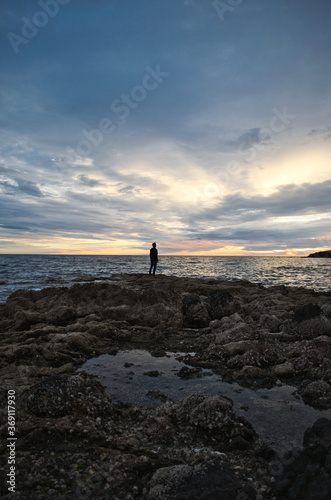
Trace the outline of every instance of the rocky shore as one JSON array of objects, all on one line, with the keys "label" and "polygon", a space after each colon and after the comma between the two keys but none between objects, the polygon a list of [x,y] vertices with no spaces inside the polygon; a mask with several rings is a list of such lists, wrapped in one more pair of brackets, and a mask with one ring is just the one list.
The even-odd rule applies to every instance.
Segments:
[{"label": "rocky shore", "polygon": [[[301,448],[280,455],[260,438],[250,423],[242,416],[237,416],[231,400],[225,397],[193,394],[178,401],[172,401],[160,394],[154,394],[159,404],[149,407],[113,401],[99,381],[87,373],[77,371],[87,359],[106,353],[113,355],[124,349],[145,349],[155,356],[164,356],[167,351],[178,353],[187,366],[180,376],[189,378],[197,375],[201,369],[210,369],[225,381],[256,389],[288,384],[295,387],[296,395],[308,405],[321,410],[331,409],[331,294],[281,286],[265,288],[246,282],[229,282],[217,280],[122,274],[100,282],[88,282],[67,288],[49,288],[39,291],[17,291],[0,307],[1,323],[0,350],[1,400],[1,495],[7,498],[44,499],[56,496],[60,499],[220,499],[326,499],[331,497],[331,420],[321,418],[305,431]],[[8,491],[7,477],[8,471],[8,391],[15,391],[16,421],[15,494]]]}]

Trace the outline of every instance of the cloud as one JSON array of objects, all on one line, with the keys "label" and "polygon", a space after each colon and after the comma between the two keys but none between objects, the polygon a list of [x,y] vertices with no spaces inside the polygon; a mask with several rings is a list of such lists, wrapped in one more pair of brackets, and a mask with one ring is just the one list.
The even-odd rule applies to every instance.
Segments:
[{"label": "cloud", "polygon": [[[326,219],[321,216],[330,212],[330,173],[329,168],[331,127],[327,117],[330,104],[330,26],[331,4],[323,1],[316,4],[305,0],[299,4],[282,0],[266,5],[258,0],[239,3],[220,20],[211,2],[189,0],[152,2],[148,0],[117,2],[81,0],[79,7],[70,1],[15,54],[7,36],[9,32],[21,33],[23,16],[31,19],[40,6],[18,0],[4,5],[0,22],[4,43],[2,54],[0,141],[3,237],[10,235],[18,241],[27,233],[33,238],[49,238],[51,249],[54,239],[124,239],[130,250],[132,241],[141,248],[145,240],[164,239],[170,252],[178,242],[200,241],[203,248],[217,248],[218,242],[239,240],[248,245],[286,245],[286,238],[293,236],[304,242],[304,233],[322,237],[326,232]],[[137,99],[147,66],[154,68],[158,66],[170,75],[140,102],[130,101],[128,118],[117,127],[120,114],[110,110],[114,100],[126,101],[134,88]],[[283,123],[273,109],[284,110],[297,117],[281,132],[273,133],[272,122],[281,131]],[[102,137],[95,132],[104,118],[113,119],[116,131]],[[79,156],[77,145],[86,138],[85,130],[93,142],[90,155]]]},{"label": "cloud", "polygon": [[2,186],[5,193],[7,194],[16,196],[17,195],[24,194],[29,196],[40,197],[44,196],[39,188],[35,182],[18,179],[14,179],[12,180],[6,180],[0,181],[0,185]]},{"label": "cloud", "polygon": [[92,188],[101,185],[101,182],[95,179],[87,177],[86,175],[80,175],[79,174],[78,179],[81,185],[87,186]]},{"label": "cloud", "polygon": [[323,234],[328,234],[331,226],[331,180],[323,183],[281,186],[273,193],[267,196],[256,195],[251,196],[238,193],[224,197],[222,201],[216,206],[206,210],[202,210],[194,214],[188,214],[185,218],[186,238],[191,241],[193,249],[195,240],[210,241],[222,247],[230,242],[234,245],[243,247],[248,251],[266,251],[271,249],[298,248],[314,248]]},{"label": "cloud", "polygon": [[251,148],[256,144],[261,145],[269,145],[271,137],[269,134],[262,131],[262,128],[253,128],[248,131],[244,133],[237,139],[236,143],[241,151],[245,151]]},{"label": "cloud", "polygon": [[307,134],[307,137],[316,138],[316,139],[323,138],[324,140],[328,140],[331,139],[331,127],[323,127],[325,128],[313,129]]},{"label": "cloud", "polygon": [[228,195],[214,208],[201,211],[197,218],[200,220],[219,220],[224,221],[230,218],[237,218],[243,221],[257,221],[272,217],[300,215],[305,215],[331,211],[331,179],[320,183],[312,184],[307,183],[300,185],[287,185],[278,187],[274,192],[267,196],[259,195],[250,196],[239,193]]},{"label": "cloud", "polygon": [[125,186],[119,189],[118,190],[119,193],[130,194],[132,194],[136,189],[131,185],[127,185],[129,186]]},{"label": "cloud", "polygon": [[18,187],[19,191],[28,195],[33,196],[39,197],[43,197],[43,195],[39,188],[34,182],[30,181],[24,181],[18,180]]}]

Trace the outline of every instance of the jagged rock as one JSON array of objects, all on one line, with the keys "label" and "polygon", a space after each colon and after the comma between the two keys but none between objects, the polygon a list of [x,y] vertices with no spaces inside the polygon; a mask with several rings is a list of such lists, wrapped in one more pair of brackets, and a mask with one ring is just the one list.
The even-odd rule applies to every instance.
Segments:
[{"label": "jagged rock", "polygon": [[76,375],[68,378],[63,376],[54,376],[47,378],[24,392],[21,397],[26,410],[29,413],[39,417],[51,417],[55,418],[70,414],[74,411],[82,411],[92,415],[99,415],[110,409],[111,399],[105,394],[104,387],[96,380],[92,377],[85,379],[80,375]]},{"label": "jagged rock", "polygon": [[55,325],[67,325],[70,323],[74,322],[74,321],[77,317],[77,315],[74,307],[60,306],[59,307],[55,307],[49,311],[48,320],[51,323]]},{"label": "jagged rock", "polygon": [[152,370],[144,372],[144,375],[151,377],[157,377],[161,375],[161,373],[159,371],[155,370]]},{"label": "jagged rock", "polygon": [[323,335],[310,340],[297,341],[288,347],[287,352],[287,356],[293,364],[295,368],[295,373],[305,375],[307,379],[319,381],[320,380],[331,380],[331,366],[330,362],[331,356],[331,337]]},{"label": "jagged rock", "polygon": [[261,326],[261,328],[267,328],[270,332],[275,333],[280,331],[280,326],[281,328],[282,321],[274,315],[266,314],[262,314],[259,322],[259,326]]},{"label": "jagged rock", "polygon": [[302,321],[306,321],[317,317],[321,315],[322,311],[320,307],[316,304],[315,304],[310,303],[299,307],[297,307],[294,311],[292,320],[301,323]]},{"label": "jagged rock", "polygon": [[162,402],[165,402],[169,400],[169,397],[158,390],[151,390],[147,392],[147,396],[151,399],[154,400],[158,400]]},{"label": "jagged rock", "polygon": [[331,385],[324,381],[315,381],[310,383],[300,392],[301,396],[305,403],[321,409],[326,409],[331,407]]},{"label": "jagged rock", "polygon": [[[183,361],[191,366],[181,374],[197,375],[208,368],[224,380],[252,388],[274,386],[282,377],[302,395],[307,404],[330,409],[331,355],[331,292],[319,293],[295,287],[258,287],[247,282],[229,282],[213,279],[193,279],[159,275],[152,280],[148,276],[124,274],[102,281],[77,284],[70,288],[49,288],[44,290],[15,292],[0,309],[0,373],[3,389],[0,393],[0,420],[6,423],[8,390],[15,390],[17,395],[17,426],[20,444],[17,489],[17,498],[48,498],[55,495],[65,498],[144,498],[158,485],[150,482],[157,470],[184,465],[188,467],[193,478],[198,481],[194,466],[213,464],[216,456],[228,462],[239,488],[233,498],[275,498],[283,500],[328,498],[328,484],[331,467],[330,447],[326,430],[320,433],[314,428],[314,438],[306,438],[304,450],[295,450],[284,460],[270,451],[257,454],[254,428],[242,417],[236,417],[231,401],[221,397],[213,398],[195,395],[175,403],[157,391],[150,392],[149,396],[158,400],[158,406],[145,407],[118,402],[113,405],[102,386],[77,370],[86,359],[106,353],[115,354],[118,350],[141,349],[164,356],[169,352],[180,353]],[[293,321],[293,312],[304,303],[318,306],[322,313],[301,321]],[[0,428],[2,461],[6,465],[8,457],[6,425]],[[0,472],[0,482],[5,485],[6,473],[4,467]],[[248,473],[256,493],[247,489]],[[178,486],[178,496],[181,487],[187,485],[186,477]],[[270,492],[270,484],[275,484],[275,492]],[[127,390],[134,390],[130,382]],[[219,485],[215,483],[217,498]]]},{"label": "jagged rock", "polygon": [[226,462],[221,459],[216,459],[211,462],[201,463],[192,466],[184,465],[180,465],[158,469],[153,476],[148,486],[147,500],[232,500],[236,498],[242,498],[255,500],[256,494],[252,487],[243,488],[239,480]]},{"label": "jagged rock", "polygon": [[278,377],[284,377],[292,375],[295,371],[293,363],[289,362],[284,363],[273,366],[272,371],[273,374]]},{"label": "jagged rock", "polygon": [[331,420],[325,418],[321,418],[314,423],[312,427],[307,428],[304,434],[303,445],[305,448],[312,447],[322,445],[327,451],[331,446]]},{"label": "jagged rock", "polygon": [[282,332],[283,335],[290,335],[293,340],[304,339],[311,339],[315,338],[319,336],[326,335],[331,336],[331,324],[330,320],[323,315],[319,315],[312,318],[304,320],[300,322],[291,320],[286,320],[283,325]]},{"label": "jagged rock", "polygon": [[231,293],[225,290],[218,290],[211,293],[205,302],[211,318],[213,319],[220,319],[225,316],[230,316],[236,312],[240,311],[240,304]]},{"label": "jagged rock", "polygon": [[[239,371],[235,371],[233,375],[235,380],[237,380],[241,385],[246,386],[250,386],[263,385],[270,386],[270,377],[268,377],[268,373],[263,369],[256,366],[246,365]],[[264,379],[266,382],[265,384],[261,383]]]},{"label": "jagged rock", "polygon": [[206,396],[193,394],[193,395],[183,399],[177,403],[167,403],[160,410],[162,416],[167,415],[173,425],[179,425],[185,428],[185,438],[188,443],[195,435],[199,435],[206,444],[211,441],[223,449],[227,448],[236,447],[234,440],[239,437],[246,441],[246,446],[256,438],[256,434],[249,422],[243,417],[236,417],[233,408],[232,401],[221,396]]},{"label": "jagged rock", "polygon": [[182,310],[184,318],[183,325],[190,328],[202,328],[208,326],[210,321],[210,317],[207,309],[205,304],[199,296],[194,294],[190,294],[183,297],[182,306]]},{"label": "jagged rock", "polygon": [[273,489],[274,497],[277,500],[290,500],[294,499],[307,500],[326,500],[331,498],[331,477],[329,466],[331,459],[331,421],[325,418],[321,418],[314,423],[313,426],[305,431],[303,442],[304,449],[295,449],[285,453],[279,468],[280,472],[277,476]]},{"label": "jagged rock", "polygon": [[200,368],[190,368],[186,366],[184,366],[178,371],[177,376],[178,376],[183,379],[199,378],[202,377],[202,369]]}]

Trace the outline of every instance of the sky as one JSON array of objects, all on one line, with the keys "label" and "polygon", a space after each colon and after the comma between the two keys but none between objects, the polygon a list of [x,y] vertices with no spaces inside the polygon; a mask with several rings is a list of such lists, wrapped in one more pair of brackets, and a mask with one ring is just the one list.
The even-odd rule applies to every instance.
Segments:
[{"label": "sky", "polygon": [[190,255],[303,255],[331,248],[331,0],[94,0],[2,0],[0,8],[0,254],[146,254],[155,240],[161,254]]}]

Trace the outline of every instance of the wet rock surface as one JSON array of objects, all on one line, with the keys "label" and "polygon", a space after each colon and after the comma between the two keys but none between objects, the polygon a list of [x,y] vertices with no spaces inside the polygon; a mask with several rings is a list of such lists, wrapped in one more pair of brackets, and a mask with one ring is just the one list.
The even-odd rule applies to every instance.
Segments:
[{"label": "wet rock surface", "polygon": [[277,463],[278,469],[277,480],[273,488],[273,492],[277,500],[296,499],[319,500],[323,500],[331,498],[331,421],[325,418],[316,421],[312,427],[307,429],[304,435],[303,445],[303,449],[294,449],[293,451],[286,453],[281,461]]},{"label": "wet rock surface", "polygon": [[[149,485],[149,491],[147,495],[147,500],[172,500],[176,499],[187,500],[218,499],[231,500],[238,497],[239,492],[244,491],[234,473],[226,462],[221,459],[215,459],[204,463],[200,463],[196,465],[179,465],[171,467],[161,468],[153,475]],[[252,495],[245,497],[255,499],[255,493],[252,487]]]},{"label": "wet rock surface", "polygon": [[[62,288],[16,292],[1,306],[0,375],[3,382],[1,392],[1,443],[6,441],[7,390],[15,390],[17,402],[17,488],[15,498],[139,498],[260,498],[326,499],[330,497],[330,421],[317,422],[305,435],[304,447],[283,458],[260,442],[252,426],[242,417],[236,417],[231,401],[221,396],[191,396],[175,403],[157,393],[151,395],[160,403],[152,408],[113,402],[96,378],[75,371],[88,359],[105,353],[114,354],[121,349],[143,348],[161,357],[166,351],[181,352],[190,368],[180,373],[183,378],[199,377],[202,369],[211,369],[226,381],[252,388],[271,387],[282,382],[294,386],[307,404],[322,409],[331,408],[331,294],[281,286],[265,288],[246,282],[226,282],[218,280],[135,275],[118,275],[105,282],[90,282]],[[1,495],[10,498],[6,486],[7,449],[2,443]],[[158,375],[146,371],[146,378]]]}]

